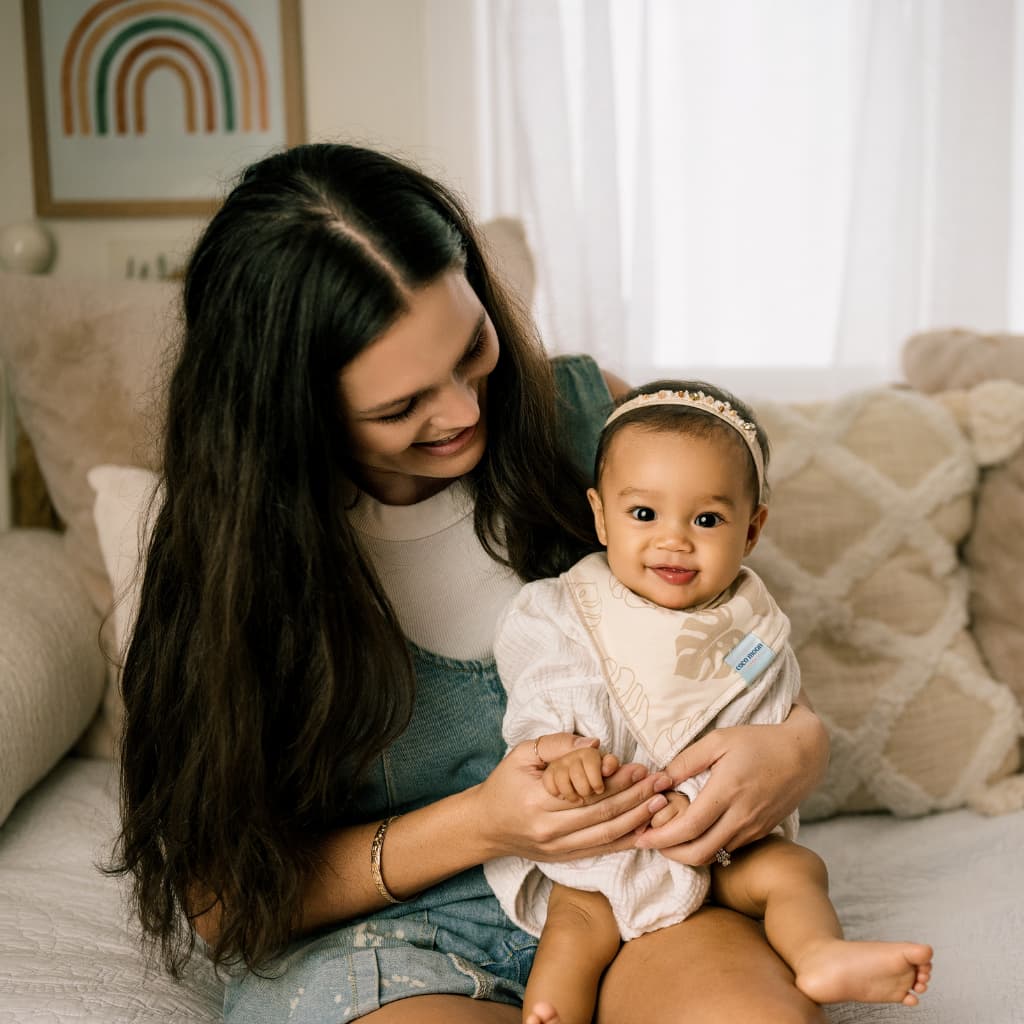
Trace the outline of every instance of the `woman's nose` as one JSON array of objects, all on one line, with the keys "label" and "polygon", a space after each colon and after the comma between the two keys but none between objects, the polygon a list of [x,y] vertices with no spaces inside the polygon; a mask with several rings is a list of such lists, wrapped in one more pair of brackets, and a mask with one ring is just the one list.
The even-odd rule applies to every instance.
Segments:
[{"label": "woman's nose", "polygon": [[478,382],[461,379],[453,379],[438,395],[438,402],[431,420],[439,427],[448,428],[463,428],[474,424],[479,417]]}]

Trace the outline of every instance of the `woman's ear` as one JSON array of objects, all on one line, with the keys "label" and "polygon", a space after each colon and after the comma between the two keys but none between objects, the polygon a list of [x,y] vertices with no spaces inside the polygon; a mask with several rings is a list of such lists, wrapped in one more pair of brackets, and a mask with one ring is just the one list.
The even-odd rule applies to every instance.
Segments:
[{"label": "woman's ear", "polygon": [[602,545],[607,545],[607,538],[602,501],[598,492],[595,488],[592,487],[587,490],[587,495],[594,517],[595,529],[599,540]]},{"label": "woman's ear", "polygon": [[747,537],[744,555],[748,555],[754,548],[758,541],[768,515],[768,510],[766,504],[759,504],[755,510],[748,525]]}]

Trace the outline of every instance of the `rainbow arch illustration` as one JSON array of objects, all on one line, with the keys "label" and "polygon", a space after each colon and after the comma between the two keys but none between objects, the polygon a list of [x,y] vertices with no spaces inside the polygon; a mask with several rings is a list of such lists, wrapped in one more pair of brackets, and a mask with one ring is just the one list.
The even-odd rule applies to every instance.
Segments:
[{"label": "rainbow arch illustration", "polygon": [[61,110],[64,135],[146,134],[148,123],[146,95],[148,81],[157,71],[169,71],[180,87],[185,129],[189,133],[269,131],[269,92],[266,62],[260,43],[248,22],[228,0],[100,0],[88,9],[70,32],[61,60]]}]

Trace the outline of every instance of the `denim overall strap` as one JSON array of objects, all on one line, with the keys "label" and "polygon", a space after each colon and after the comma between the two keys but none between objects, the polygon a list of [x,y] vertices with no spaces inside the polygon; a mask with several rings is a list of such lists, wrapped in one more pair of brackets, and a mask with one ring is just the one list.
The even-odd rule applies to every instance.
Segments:
[{"label": "denim overall strap", "polygon": [[613,404],[607,385],[599,367],[592,357],[584,355],[570,355],[553,358],[552,363],[559,395],[562,428],[568,443],[569,453],[587,481],[592,481],[598,437],[604,422],[612,408]]}]

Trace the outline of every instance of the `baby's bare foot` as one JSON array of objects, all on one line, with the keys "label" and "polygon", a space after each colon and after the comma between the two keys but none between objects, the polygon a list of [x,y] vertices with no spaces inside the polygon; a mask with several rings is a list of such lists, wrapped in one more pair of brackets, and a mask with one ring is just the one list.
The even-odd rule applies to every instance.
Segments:
[{"label": "baby's bare foot", "polygon": [[796,971],[796,985],[808,997],[821,1004],[852,1001],[874,1003],[901,1003],[908,1006],[917,1006],[919,995],[927,990],[932,968],[932,947],[923,944],[894,942],[858,942],[837,939],[826,941],[802,957]]},{"label": "baby's bare foot", "polygon": [[560,1024],[561,1020],[558,1013],[550,1003],[544,1002],[539,1002],[534,1004],[530,1012],[525,1015],[523,1024]]}]

